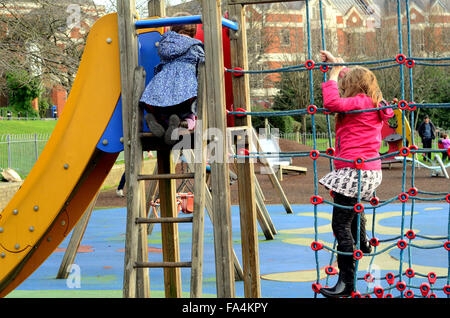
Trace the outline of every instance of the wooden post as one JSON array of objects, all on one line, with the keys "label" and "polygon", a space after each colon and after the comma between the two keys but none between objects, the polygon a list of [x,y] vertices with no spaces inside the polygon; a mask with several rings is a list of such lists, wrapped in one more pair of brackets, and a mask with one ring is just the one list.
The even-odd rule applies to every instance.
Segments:
[{"label": "wooden post", "polygon": [[196,156],[187,157],[194,152],[188,151],[186,155],[187,161],[194,162],[194,169],[195,173],[194,184],[194,203],[192,243],[192,252],[191,283],[190,294],[192,298],[197,298],[202,296],[203,266],[204,225],[205,203],[206,191],[205,187],[206,183],[206,167],[207,159],[206,152],[207,144],[206,140],[207,118],[205,96],[206,98],[206,83],[205,64],[200,64],[198,68],[197,122],[195,132],[195,141],[194,146],[196,150]]},{"label": "wooden post", "polygon": [[[264,234],[265,238],[268,240],[273,240],[276,233],[276,231],[271,230],[275,228],[273,224],[265,206],[263,196],[260,196],[258,192],[259,190],[258,185],[259,185],[255,175],[252,179],[255,187],[256,198],[256,214],[259,225]],[[234,167],[234,170],[238,173],[237,163],[231,163],[230,165]],[[232,153],[234,155],[234,148]],[[239,187],[239,182],[238,185]],[[242,189],[242,184],[241,187]]]},{"label": "wooden post", "polygon": [[[207,184],[205,182],[204,186],[205,190],[205,204],[206,210],[210,219],[211,223],[214,224],[213,217],[214,219],[213,213],[213,209],[212,196]],[[233,250],[233,256],[235,272],[235,280],[238,281],[243,280],[243,273],[242,268],[236,255],[234,249]],[[194,164],[189,162],[188,161],[188,166],[191,171],[195,169]],[[192,157],[196,157],[191,149],[191,153],[190,156]]]},{"label": "wooden post", "polygon": [[260,187],[256,186],[258,183],[255,176],[254,180],[257,182],[255,182],[255,186],[256,200],[257,206],[260,211],[258,214],[260,213],[264,219],[270,229],[270,233],[273,235],[277,235],[277,231],[275,227],[264,203],[264,200],[262,191]]},{"label": "wooden post", "polygon": [[147,297],[149,292],[148,285],[148,269],[135,269],[135,261],[144,261],[147,253],[143,254],[143,244],[146,239],[146,228],[135,224],[135,220],[146,213],[142,210],[145,205],[145,197],[142,189],[143,183],[139,184],[137,177],[142,168],[142,147],[139,137],[139,133],[142,129],[141,115],[137,102],[143,88],[142,84],[145,79],[145,72],[142,68],[138,68],[138,59],[137,36],[135,25],[137,15],[135,9],[135,0],[117,0],[120,69],[121,73],[121,89],[124,140],[125,170],[127,184],[127,216],[123,289],[124,298],[135,297]]},{"label": "wooden post", "polygon": [[94,199],[88,207],[82,217],[77,224],[74,229],[67,248],[62,261],[58,272],[56,278],[59,279],[64,279],[68,278],[69,274],[68,268],[74,263],[77,252],[83,237],[91,215],[96,203],[98,196],[98,192]]},{"label": "wooden post", "polygon": [[202,0],[206,69],[206,96],[208,108],[208,128],[214,128],[223,134],[219,140],[211,141],[210,145],[219,153],[211,164],[211,182],[213,201],[214,221],[214,238],[215,248],[217,296],[221,298],[229,298],[235,296],[232,241],[231,208],[229,200],[229,176],[227,164],[226,128],[225,103],[224,64],[222,41],[221,6],[220,0]]},{"label": "wooden post", "polygon": [[159,17],[163,17],[166,15],[165,4],[165,0],[148,0],[148,16],[151,17],[157,16]]},{"label": "wooden post", "polygon": [[[156,16],[163,17],[166,15],[165,4],[165,0],[148,0],[147,7],[148,5],[148,17],[154,17]],[[151,202],[154,200],[158,186],[158,180],[151,180],[149,186],[146,197],[146,211],[149,211]],[[148,224],[147,230],[149,236],[152,231],[154,224]],[[152,174],[156,174],[158,170],[157,163]],[[148,217],[155,217],[155,215],[148,215]],[[154,212],[154,209],[151,211]]]},{"label": "wooden post", "polygon": [[[178,227],[178,223],[166,223],[161,225],[161,229],[163,256],[163,262],[180,262]],[[176,192],[176,187],[175,180],[171,179],[161,179],[159,182],[160,206],[160,217],[177,217]],[[181,272],[180,268],[173,267],[169,268],[164,268],[164,274],[165,296],[168,298],[181,298],[182,291],[181,286]],[[158,150],[157,155],[158,174],[174,174],[175,168],[172,156],[170,150]]]},{"label": "wooden post", "polygon": [[255,186],[256,190],[258,190],[261,194],[262,201],[264,202],[265,198],[264,194],[262,190],[258,180],[256,176],[256,174],[254,178],[255,180]]},{"label": "wooden post", "polygon": [[[149,268],[138,268],[136,273],[137,275],[136,298],[149,298],[150,296]],[[147,227],[144,225],[136,225],[138,233],[138,247],[137,262],[148,262],[148,250]],[[138,184],[137,190],[139,193],[138,205],[139,203],[138,209],[139,217],[143,218],[147,217],[145,190],[145,182],[143,181]],[[144,167],[141,165],[142,169]]]},{"label": "wooden post", "polygon": [[[254,166],[250,159],[246,158],[243,163],[240,159],[236,164],[236,171],[238,179],[241,234],[243,267],[244,281],[244,289],[245,297],[252,298],[261,297],[259,262],[258,231],[257,230],[257,212],[255,192],[255,182]],[[239,24],[239,31],[230,36],[231,56],[231,68],[240,67],[248,70],[247,44],[244,5],[233,5],[229,7],[229,16]],[[233,76],[233,87],[234,105],[238,105],[250,112],[250,92],[248,75],[246,75],[239,77]],[[246,126],[251,127],[251,117],[247,116],[242,118],[236,118],[236,126]],[[249,149],[249,142],[252,137],[250,130],[246,137],[246,149]],[[267,222],[264,218],[260,216],[260,222]]]}]

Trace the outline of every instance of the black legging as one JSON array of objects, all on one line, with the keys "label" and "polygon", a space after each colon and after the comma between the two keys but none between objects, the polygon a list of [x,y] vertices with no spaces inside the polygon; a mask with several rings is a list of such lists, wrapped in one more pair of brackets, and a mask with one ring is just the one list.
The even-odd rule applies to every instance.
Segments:
[{"label": "black legging", "polygon": [[125,185],[126,180],[125,175],[125,171],[122,175],[121,179],[118,186],[117,190],[123,190],[123,189]]},{"label": "black legging", "polygon": [[[357,239],[357,213],[352,209],[339,208],[341,207],[333,207],[332,224],[332,228],[338,244],[337,250],[343,252],[353,252]],[[357,202],[357,198],[347,197],[339,193],[335,193],[334,203],[344,206],[349,206],[353,207]],[[366,232],[365,230],[366,220],[363,212],[361,212],[360,219],[360,241],[366,240]]]},{"label": "black legging", "polygon": [[[425,149],[431,149],[432,147],[432,141],[434,141],[430,138],[423,138],[422,141],[424,150]],[[431,162],[431,152],[427,152],[429,153],[426,153],[426,155]]]}]

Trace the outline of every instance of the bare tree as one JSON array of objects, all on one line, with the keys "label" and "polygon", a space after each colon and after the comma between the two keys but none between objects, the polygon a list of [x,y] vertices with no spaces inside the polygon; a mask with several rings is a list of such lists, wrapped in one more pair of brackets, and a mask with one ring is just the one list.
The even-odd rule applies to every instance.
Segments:
[{"label": "bare tree", "polygon": [[90,0],[51,1],[45,0],[11,1],[0,0],[0,57],[0,73],[2,77],[11,71],[24,70],[33,77],[38,77],[49,86],[53,84],[59,84],[67,89],[71,88],[82,54],[89,29],[98,17],[103,14],[102,8],[97,6]]}]

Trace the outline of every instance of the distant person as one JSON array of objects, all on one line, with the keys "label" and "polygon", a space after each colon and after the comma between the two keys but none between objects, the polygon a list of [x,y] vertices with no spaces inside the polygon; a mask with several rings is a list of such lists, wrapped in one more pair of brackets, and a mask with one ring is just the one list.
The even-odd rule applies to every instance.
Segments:
[{"label": "distant person", "polygon": [[[145,120],[150,130],[154,136],[162,138],[167,145],[174,145],[179,139],[172,139],[172,132],[179,127],[194,130],[196,121],[196,103],[198,82],[197,75],[197,67],[199,63],[204,61],[205,57],[203,43],[194,37],[196,33],[196,25],[177,25],[171,27],[171,30],[164,33],[158,47],[158,51],[161,61],[155,68],[155,75],[145,89],[140,101],[146,111]],[[191,14],[182,12],[175,16],[187,16]]]},{"label": "distant person", "polygon": [[122,175],[121,179],[117,188],[116,191],[117,196],[122,197],[124,197],[123,189],[124,189],[126,179],[125,178],[125,171]]},{"label": "distant person", "polygon": [[[423,122],[419,125],[418,132],[420,137],[422,141],[423,147],[425,149],[432,149],[432,142],[434,138],[435,140],[435,127],[433,123],[431,121],[428,115],[425,115]],[[424,158],[428,158],[430,162],[431,160],[431,152],[427,152],[429,153],[424,154]]]},{"label": "distant person", "polygon": [[448,159],[449,159],[448,154],[448,152],[447,152],[450,147],[450,140],[448,134],[444,133],[443,135],[442,133],[442,138],[443,139],[439,140],[439,148],[447,150],[447,151],[443,153],[442,158],[443,162],[444,161]]}]

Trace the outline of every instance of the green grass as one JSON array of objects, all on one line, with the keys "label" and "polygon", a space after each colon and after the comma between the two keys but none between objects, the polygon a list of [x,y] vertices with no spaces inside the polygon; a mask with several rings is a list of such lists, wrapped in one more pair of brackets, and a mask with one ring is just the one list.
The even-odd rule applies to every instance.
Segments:
[{"label": "green grass", "polygon": [[[0,138],[0,168],[7,168],[11,162],[11,166],[23,179],[27,176],[34,164],[36,159],[36,146],[39,155],[46,143],[46,139],[51,135],[57,122],[56,120],[0,120],[0,136],[4,136]],[[33,142],[33,135],[36,134],[36,142]],[[10,139],[7,139],[6,135],[11,135]],[[11,140],[11,142],[7,144],[7,140]],[[10,158],[7,157],[9,152]],[[21,135],[28,135],[25,137]]]},{"label": "green grass", "polygon": [[36,134],[45,133],[51,134],[52,133],[57,122],[56,120],[0,120],[0,135],[15,134],[31,134],[38,133]]}]

